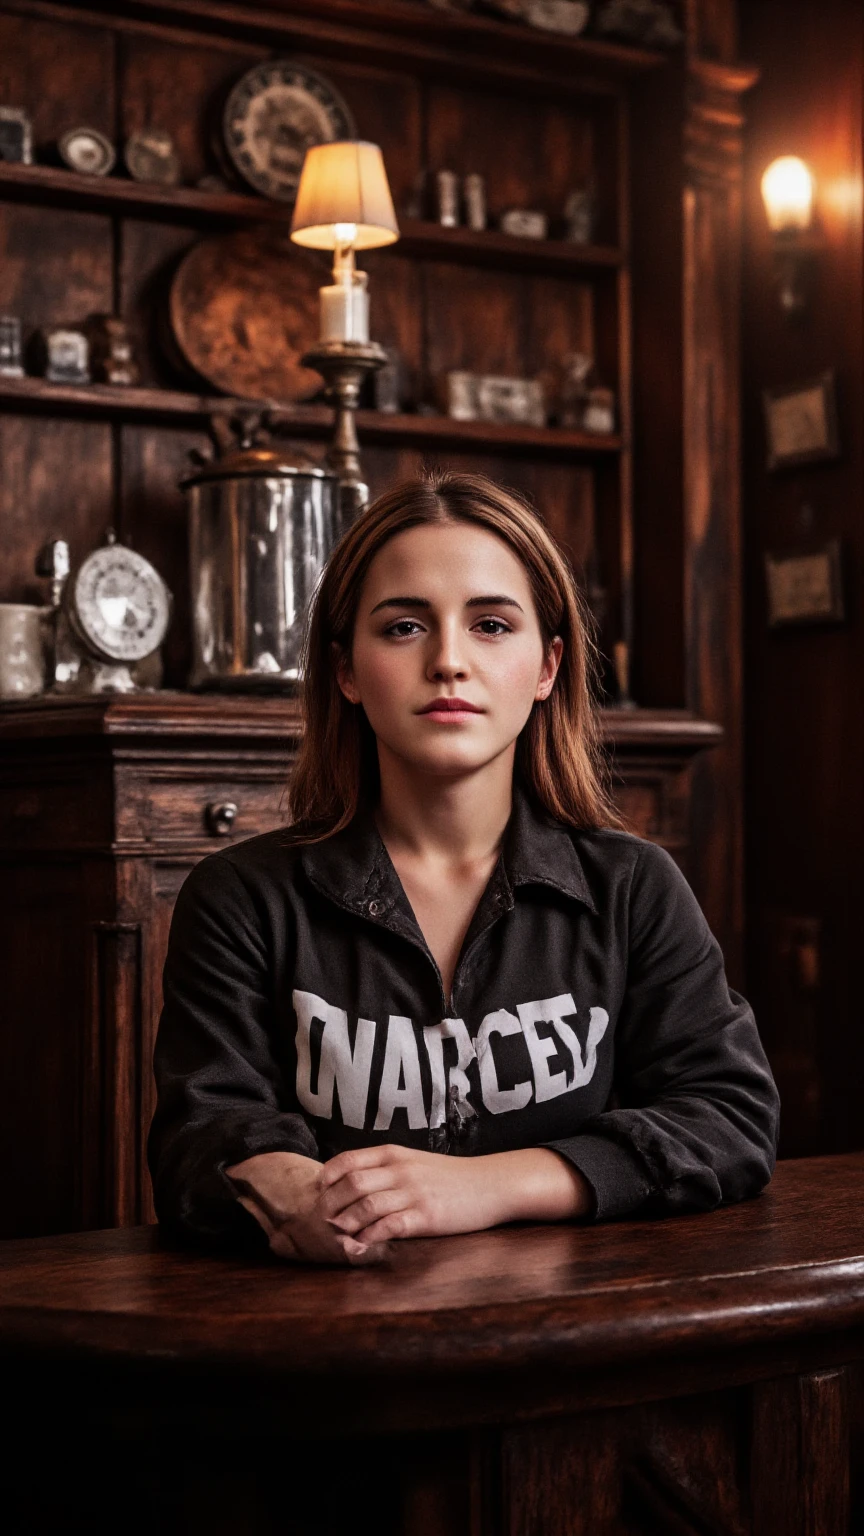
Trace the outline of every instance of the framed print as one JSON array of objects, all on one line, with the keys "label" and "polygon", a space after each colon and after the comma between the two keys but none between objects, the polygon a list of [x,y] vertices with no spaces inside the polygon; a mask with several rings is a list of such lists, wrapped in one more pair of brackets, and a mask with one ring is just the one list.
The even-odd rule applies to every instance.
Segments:
[{"label": "framed print", "polygon": [[789,388],[763,390],[767,445],[767,469],[774,470],[837,458],[839,454],[835,380],[833,372],[828,371],[814,380]]},{"label": "framed print", "polygon": [[769,627],[800,624],[839,623],[845,619],[841,549],[840,540],[834,539],[818,549],[808,552],[797,551],[788,553],[766,552],[765,559]]}]

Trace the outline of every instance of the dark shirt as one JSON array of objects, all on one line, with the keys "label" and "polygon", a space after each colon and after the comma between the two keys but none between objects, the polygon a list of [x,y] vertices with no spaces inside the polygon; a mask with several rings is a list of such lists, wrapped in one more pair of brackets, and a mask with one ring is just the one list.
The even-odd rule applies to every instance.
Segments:
[{"label": "dark shirt", "polygon": [[205,858],[188,876],[175,907],[164,974],[164,1005],[154,1054],[158,1101],[148,1147],[158,1218],[174,1228],[209,1239],[242,1238],[254,1228],[224,1168],[256,1154],[282,1149],[325,1161],[345,1149],[389,1142],[458,1156],[550,1146],[581,1171],[594,1191],[596,1219],[702,1210],[757,1194],[775,1166],[778,1096],[748,1003],[727,985],[721,952],[683,875],[666,851],[633,835],[612,830],[574,831],[550,816],[517,784],[499,858],[473,916],[458,959],[450,999],[369,808],[361,809],[346,830],[318,844],[292,847],[282,831],[259,836]]}]

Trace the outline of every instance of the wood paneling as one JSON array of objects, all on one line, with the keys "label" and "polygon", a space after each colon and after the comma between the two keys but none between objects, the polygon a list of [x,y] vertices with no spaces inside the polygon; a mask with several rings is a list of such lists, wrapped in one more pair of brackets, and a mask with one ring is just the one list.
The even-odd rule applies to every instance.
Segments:
[{"label": "wood paneling", "polygon": [[2,1013],[7,1021],[15,1020],[15,1028],[3,1030],[3,1079],[20,1085],[17,1092],[6,1097],[0,1122],[0,1162],[15,1174],[4,1182],[0,1234],[62,1230],[77,1204],[77,1159],[68,1155],[77,1142],[79,1059],[85,1001],[81,972],[87,944],[83,917],[85,874],[80,865],[59,863],[50,870],[48,890],[44,865],[4,872],[3,926],[8,956],[28,956],[27,965],[6,962],[4,970]]},{"label": "wood paneling", "polygon": [[202,236],[194,229],[131,218],[118,221],[119,266],[118,275],[119,307],[127,322],[139,365],[141,387],[164,386],[185,389],[210,389],[183,359],[175,347],[165,346],[171,280],[183,256]]},{"label": "wood paneling", "polygon": [[163,650],[166,686],[184,686],[191,666],[191,619],[190,604],[188,508],[185,496],[178,486],[179,479],[190,469],[190,450],[210,451],[212,446],[205,431],[128,426],[121,428],[122,456],[121,521],[123,538],[156,565],[171,590],[174,602],[171,625]]},{"label": "wood paneling", "polygon": [[66,129],[85,123],[114,138],[117,106],[114,69],[114,34],[108,25],[85,29],[54,16],[10,14],[5,9],[0,15],[0,102],[25,108],[32,117],[36,147],[51,146]]},{"label": "wood paneling", "polygon": [[[426,162],[433,177],[438,168],[454,170],[459,176],[476,171],[486,178],[488,208],[492,225],[507,208],[528,206],[544,210],[557,225],[562,225],[564,203],[570,191],[590,180],[594,164],[592,119],[584,108],[568,111],[559,104],[515,100],[507,94],[462,91],[436,82],[427,93]],[[605,231],[601,238],[614,241],[615,235]]]},{"label": "wood paneling", "polygon": [[797,1536],[797,1532],[832,1533],[843,1536],[849,1531],[849,1435],[847,1370],[822,1371],[762,1384],[755,1388],[752,1439],[754,1452],[751,1491],[754,1531],[761,1536]]},{"label": "wood paneling", "polygon": [[68,211],[59,219],[41,208],[0,206],[0,302],[5,312],[20,315],[27,335],[43,325],[79,325],[92,313],[113,309],[113,272],[111,223],[104,215]]},{"label": "wood paneling", "polygon": [[[769,0],[742,9],[742,47],[764,70],[752,100],[745,178],[746,212],[744,263],[744,478],[746,549],[747,852],[750,925],[749,985],[784,1103],[781,1146],[800,1153],[863,1145],[859,1085],[864,1068],[859,955],[864,913],[864,716],[860,703],[864,640],[861,598],[864,558],[861,510],[864,487],[864,266],[860,199],[864,113],[864,14],[856,0],[841,0],[822,13],[803,0]],[[797,324],[785,321],[776,300],[771,245],[759,194],[760,173],[775,156],[791,152],[803,154],[814,171],[820,238],[810,307]],[[827,368],[837,369],[842,453],[837,461],[768,474],[761,390],[810,378]],[[845,625],[770,630],[767,625],[764,552],[803,549],[833,537],[843,540],[848,579],[848,617]],[[788,938],[803,922],[818,934],[819,986],[807,988],[789,969]]]},{"label": "wood paneling", "polygon": [[527,339],[527,330],[523,304],[523,278],[514,274],[496,274],[494,282],[486,273],[458,269],[443,263],[427,263],[424,272],[426,315],[428,375],[430,387],[449,370],[467,368],[479,372],[519,375]]},{"label": "wood paneling", "polygon": [[46,601],[45,585],[34,577],[34,560],[42,543],[50,537],[66,537],[74,548],[82,551],[101,542],[115,514],[112,468],[111,428],[104,423],[14,417],[0,414],[0,463],[2,467],[2,600]]},{"label": "wood paneling", "polygon": [[588,1424],[585,1419],[566,1419],[506,1430],[501,1438],[503,1501],[502,1536],[526,1536],[538,1530],[545,1536],[597,1536],[597,1532],[609,1532],[620,1513],[621,1449],[613,1415],[597,1413]]},{"label": "wood paneling", "polygon": [[427,397],[428,391],[425,357],[424,317],[426,313],[422,267],[420,263],[388,259],[388,251],[377,251],[363,257],[362,265],[369,275],[371,333],[383,346],[397,349],[404,367],[406,395],[401,404],[410,410]]}]

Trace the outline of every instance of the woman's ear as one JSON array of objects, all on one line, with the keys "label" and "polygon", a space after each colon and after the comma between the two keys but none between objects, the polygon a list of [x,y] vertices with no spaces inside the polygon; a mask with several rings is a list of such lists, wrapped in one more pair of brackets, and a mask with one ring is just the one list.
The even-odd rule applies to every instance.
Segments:
[{"label": "woman's ear", "polygon": [[535,700],[545,700],[551,692],[564,652],[564,643],[560,636],[555,635],[550,643],[546,655],[535,695]]},{"label": "woman's ear", "polygon": [[354,685],[353,674],[348,653],[337,641],[331,641],[331,655],[335,674],[338,685],[343,694],[351,703],[359,703],[359,696]]}]

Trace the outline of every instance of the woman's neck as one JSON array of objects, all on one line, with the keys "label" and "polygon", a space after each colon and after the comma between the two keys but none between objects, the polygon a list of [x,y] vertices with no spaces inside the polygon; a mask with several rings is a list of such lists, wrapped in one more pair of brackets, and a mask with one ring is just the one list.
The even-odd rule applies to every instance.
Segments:
[{"label": "woman's neck", "polygon": [[505,752],[492,763],[457,778],[420,774],[396,758],[391,760],[386,753],[380,754],[381,793],[375,813],[376,824],[389,851],[432,864],[469,865],[481,862],[497,852],[512,809],[513,752]]}]

